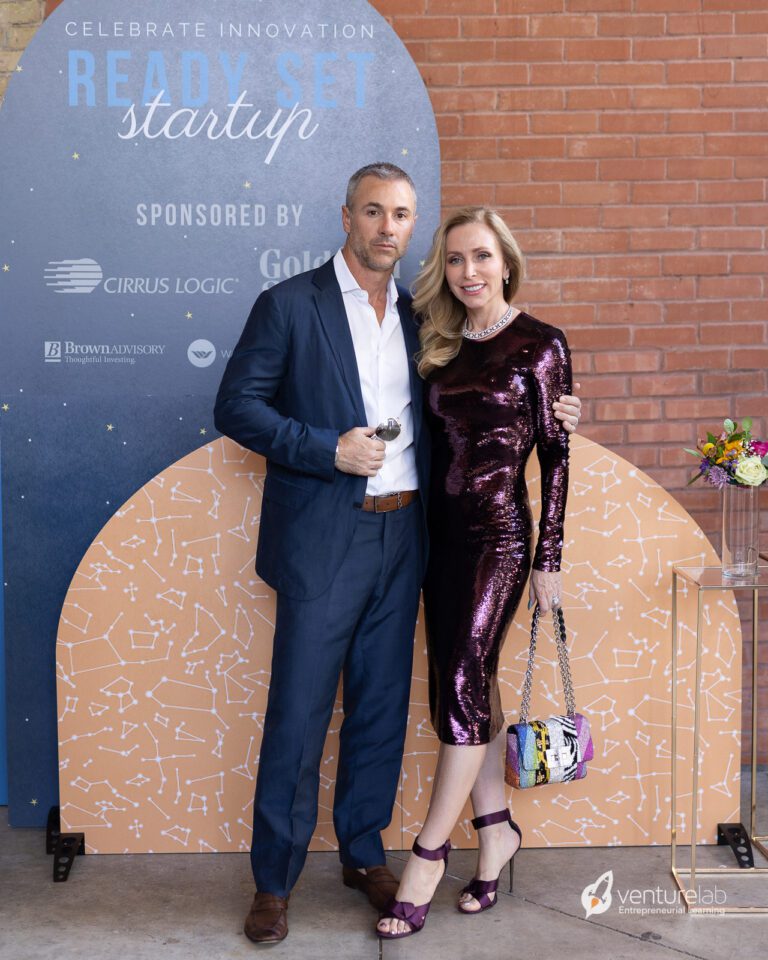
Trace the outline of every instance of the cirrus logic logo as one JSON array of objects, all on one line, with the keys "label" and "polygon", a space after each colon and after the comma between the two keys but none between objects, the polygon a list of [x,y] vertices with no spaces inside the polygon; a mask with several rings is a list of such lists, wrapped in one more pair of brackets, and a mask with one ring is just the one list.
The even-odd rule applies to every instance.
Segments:
[{"label": "cirrus logic logo", "polygon": [[103,278],[102,268],[95,260],[88,258],[83,258],[75,260],[50,261],[45,270],[45,282],[47,286],[53,288],[56,293],[73,294],[85,294],[90,293],[96,288]]},{"label": "cirrus logic logo", "polygon": [[197,339],[189,345],[187,353],[189,361],[192,365],[200,368],[209,366],[216,360],[216,348],[211,342],[205,339]]},{"label": "cirrus logic logo", "polygon": [[108,274],[105,278],[102,265],[90,258],[49,261],[44,274],[46,285],[56,293],[92,293],[101,283],[101,292],[110,295],[124,294],[133,295],[207,295],[211,296],[234,295],[240,278],[229,276],[166,276],[142,275],[119,276]]}]

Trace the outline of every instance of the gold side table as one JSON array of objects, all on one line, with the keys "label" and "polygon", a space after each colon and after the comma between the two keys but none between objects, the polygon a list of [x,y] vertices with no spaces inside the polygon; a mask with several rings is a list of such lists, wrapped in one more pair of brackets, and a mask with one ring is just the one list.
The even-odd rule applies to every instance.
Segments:
[{"label": "gold side table", "polygon": [[[760,566],[756,577],[740,579],[724,577],[721,567],[692,567],[675,565],[672,570],[672,659],[671,802],[671,869],[688,913],[712,913],[711,909],[690,904],[687,899],[696,893],[696,876],[753,875],[768,874],[768,867],[738,867],[696,868],[698,781],[699,777],[702,652],[702,618],[704,593],[710,591],[752,591],[752,699],[751,794],[749,834],[753,846],[768,859],[768,836],[756,836],[757,725],[757,695],[759,620],[758,606],[760,589],[768,589],[768,566]],[[680,580],[684,580],[695,590],[697,603],[694,702],[693,758],[690,833],[690,868],[677,865],[677,747],[678,725],[678,626],[677,595]],[[768,906],[750,906],[730,907],[724,906],[717,912],[730,913],[768,913]]]}]

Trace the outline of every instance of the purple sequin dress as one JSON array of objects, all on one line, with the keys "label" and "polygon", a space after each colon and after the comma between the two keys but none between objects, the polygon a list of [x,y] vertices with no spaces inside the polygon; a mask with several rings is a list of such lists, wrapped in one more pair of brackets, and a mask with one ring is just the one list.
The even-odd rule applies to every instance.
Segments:
[{"label": "purple sequin dress", "polygon": [[543,505],[533,567],[545,571],[559,571],[568,481],[568,434],[554,416],[552,404],[560,395],[572,392],[570,354],[563,332],[522,312],[500,333],[487,341],[463,341],[458,356],[445,367],[433,371],[428,378],[428,404],[433,446],[432,476],[429,505],[430,559],[423,593],[428,641],[430,705],[433,725],[440,741],[450,744],[482,744],[490,742],[504,726],[497,677],[498,660],[505,634],[518,606],[529,575],[532,521],[524,474],[527,460],[535,445],[541,468]]}]

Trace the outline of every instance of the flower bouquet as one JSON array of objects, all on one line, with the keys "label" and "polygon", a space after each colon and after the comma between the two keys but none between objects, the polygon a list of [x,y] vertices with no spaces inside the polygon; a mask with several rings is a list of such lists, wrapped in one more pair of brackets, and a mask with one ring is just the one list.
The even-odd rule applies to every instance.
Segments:
[{"label": "flower bouquet", "polygon": [[768,478],[768,442],[754,440],[751,435],[752,421],[745,417],[740,426],[729,418],[724,421],[723,430],[718,437],[708,432],[706,441],[701,441],[696,450],[685,449],[699,460],[699,468],[691,478],[689,484],[702,477],[711,485],[723,491],[722,562],[723,573],[727,577],[753,577],[758,573],[759,537],[758,489]]},{"label": "flower bouquet", "polygon": [[729,418],[724,421],[723,430],[718,437],[708,432],[706,441],[701,441],[696,450],[687,449],[684,451],[700,459],[699,468],[689,481],[689,485],[702,477],[713,486],[720,490],[728,484],[758,487],[768,479],[768,442],[754,440],[751,435],[752,420],[745,417],[740,426]]}]

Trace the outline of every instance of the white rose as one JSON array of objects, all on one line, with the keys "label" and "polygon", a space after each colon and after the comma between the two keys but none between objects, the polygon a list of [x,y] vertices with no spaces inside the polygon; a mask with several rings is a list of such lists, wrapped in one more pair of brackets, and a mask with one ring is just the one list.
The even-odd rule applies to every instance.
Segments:
[{"label": "white rose", "polygon": [[768,471],[762,463],[760,458],[756,456],[751,456],[743,459],[738,462],[734,472],[734,475],[738,482],[747,485],[754,486],[758,486],[764,482],[768,476]]}]

